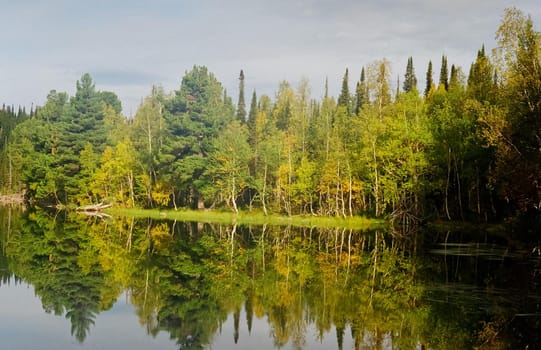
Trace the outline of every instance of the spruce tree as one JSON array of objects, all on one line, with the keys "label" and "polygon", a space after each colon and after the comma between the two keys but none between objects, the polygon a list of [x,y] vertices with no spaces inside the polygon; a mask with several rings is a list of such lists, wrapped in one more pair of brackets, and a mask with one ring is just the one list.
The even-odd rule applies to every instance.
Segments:
[{"label": "spruce tree", "polygon": [[427,98],[430,92],[433,88],[432,68],[432,63],[433,62],[429,61],[426,76],[426,85],[424,93],[425,98],[426,96]]},{"label": "spruce tree", "polygon": [[349,115],[350,107],[350,96],[348,82],[349,79],[348,74],[348,70],[346,67],[346,70],[343,79],[341,92],[338,99],[338,106],[342,106],[345,107]]},{"label": "spruce tree", "polygon": [[245,87],[244,84],[244,74],[243,70],[240,71],[239,80],[239,94],[237,108],[237,113],[236,115],[238,120],[243,123],[246,122],[246,108],[244,92]]},{"label": "spruce tree", "polygon": [[456,68],[454,64],[451,66],[451,70],[449,84],[449,89],[452,89],[458,87],[459,85],[458,69]]},{"label": "spruce tree", "polygon": [[251,99],[250,110],[248,116],[248,122],[247,120],[248,127],[251,131],[255,127],[257,112],[258,107],[257,106],[257,97],[256,92],[254,89]]},{"label": "spruce tree", "polygon": [[359,82],[357,82],[356,87],[355,106],[354,114],[358,115],[361,109],[362,105],[362,94],[361,83]]},{"label": "spruce tree", "polygon": [[356,104],[355,113],[358,114],[364,105],[368,103],[369,102],[368,93],[368,89],[366,79],[365,69],[366,68],[362,67],[360,79],[360,81],[356,88]]},{"label": "spruce tree", "polygon": [[362,108],[364,104],[368,102],[367,88],[365,72],[365,68],[363,66],[361,70],[360,80],[356,85],[354,107],[355,105],[354,112],[357,116],[358,115]]},{"label": "spruce tree", "polygon": [[482,102],[495,102],[495,87],[498,86],[494,84],[494,68],[489,59],[485,54],[484,45],[481,50],[478,51],[476,61],[472,64],[468,78],[468,85],[467,90],[469,97]]},{"label": "spruce tree", "polygon": [[407,93],[417,88],[417,79],[415,75],[415,71],[414,70],[412,57],[409,57],[408,60],[405,76],[405,79],[403,85],[403,91]]},{"label": "spruce tree", "polygon": [[444,90],[448,90],[449,85],[448,80],[448,74],[447,57],[444,55],[442,55],[442,60],[440,72],[439,85],[441,85],[446,89]]}]

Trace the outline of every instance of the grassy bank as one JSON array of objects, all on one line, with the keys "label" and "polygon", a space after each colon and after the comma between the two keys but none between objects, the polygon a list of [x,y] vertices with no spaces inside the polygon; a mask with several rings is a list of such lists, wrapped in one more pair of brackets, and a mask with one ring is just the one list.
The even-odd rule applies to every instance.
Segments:
[{"label": "grassy bank", "polygon": [[385,224],[383,220],[366,218],[358,216],[345,218],[340,217],[296,216],[265,215],[258,212],[241,212],[237,213],[208,210],[197,211],[195,210],[169,210],[116,208],[106,209],[107,213],[114,216],[129,216],[139,218],[146,218],[165,219],[185,221],[231,224],[235,223],[245,225],[274,225],[304,227],[337,227],[353,229],[365,229],[381,227]]}]

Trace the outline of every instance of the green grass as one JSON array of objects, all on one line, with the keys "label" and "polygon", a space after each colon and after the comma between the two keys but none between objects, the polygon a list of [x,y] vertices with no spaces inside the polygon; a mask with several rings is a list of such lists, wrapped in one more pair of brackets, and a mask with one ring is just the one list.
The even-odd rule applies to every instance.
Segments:
[{"label": "green grass", "polygon": [[304,227],[316,227],[329,228],[336,227],[352,229],[365,229],[383,227],[384,220],[373,219],[357,216],[344,218],[340,217],[316,216],[307,215],[303,216],[297,215],[293,216],[269,215],[265,215],[259,212],[240,212],[237,214],[231,212],[227,212],[210,210],[168,210],[146,209],[112,208],[105,211],[112,216],[128,216],[138,218],[148,218],[200,222],[211,223],[253,225],[270,225]]}]

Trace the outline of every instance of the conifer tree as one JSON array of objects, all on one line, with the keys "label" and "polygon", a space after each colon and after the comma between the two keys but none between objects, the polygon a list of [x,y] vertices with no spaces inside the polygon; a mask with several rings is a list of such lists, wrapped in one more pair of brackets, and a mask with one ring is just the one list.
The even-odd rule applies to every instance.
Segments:
[{"label": "conifer tree", "polygon": [[361,72],[360,81],[357,83],[356,88],[355,110],[355,114],[358,114],[362,108],[367,102],[368,104],[368,91],[366,79],[365,69],[366,68],[362,67]]},{"label": "conifer tree", "polygon": [[444,90],[448,90],[449,85],[448,80],[448,74],[447,57],[444,55],[442,55],[442,60],[440,72],[439,85],[441,85],[446,89]]},{"label": "conifer tree", "polygon": [[245,88],[244,81],[244,74],[243,70],[240,71],[239,80],[239,95],[237,107],[237,113],[236,115],[238,120],[243,123],[246,122],[246,108],[244,92]]},{"label": "conifer tree", "polygon": [[251,100],[250,109],[248,116],[248,122],[247,120],[248,127],[251,131],[255,126],[256,118],[258,110],[257,103],[257,97],[255,89],[252,94]]},{"label": "conifer tree", "polygon": [[358,115],[361,109],[362,105],[362,96],[361,83],[359,82],[357,82],[356,86],[355,105],[354,113],[357,115]]},{"label": "conifer tree", "polygon": [[458,87],[460,83],[458,74],[459,74],[458,70],[455,66],[454,63],[451,67],[451,70],[449,84],[449,89],[452,89]]},{"label": "conifer tree", "polygon": [[432,68],[432,63],[433,62],[429,61],[426,76],[426,85],[424,93],[424,96],[427,97],[432,89],[433,89],[433,85]]},{"label": "conifer tree", "polygon": [[414,70],[412,57],[409,57],[408,60],[405,76],[405,79],[403,85],[403,91],[407,93],[417,88],[417,79],[415,75],[415,71]]},{"label": "conifer tree", "polygon": [[489,59],[485,54],[484,44],[483,47],[478,51],[476,61],[471,66],[468,78],[468,96],[483,102],[487,101],[491,102],[495,102],[494,87],[494,69]]},{"label": "conifer tree", "polygon": [[348,70],[346,67],[346,70],[343,79],[341,92],[338,99],[338,106],[342,106],[345,107],[349,114],[350,108],[350,95],[348,83],[349,79],[348,74]]}]

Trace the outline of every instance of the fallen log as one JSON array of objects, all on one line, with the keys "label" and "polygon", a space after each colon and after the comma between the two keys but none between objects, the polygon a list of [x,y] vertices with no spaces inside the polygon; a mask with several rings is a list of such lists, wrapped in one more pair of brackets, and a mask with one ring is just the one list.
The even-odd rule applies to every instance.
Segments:
[{"label": "fallen log", "polygon": [[0,195],[0,205],[9,205],[13,204],[18,205],[24,204],[24,193],[16,193],[14,194],[10,194]]},{"label": "fallen log", "polygon": [[101,203],[90,205],[77,207],[76,210],[77,211],[88,212],[98,212],[104,209],[112,207],[112,204],[104,204],[103,202],[99,202]]},{"label": "fallen log", "polygon": [[112,218],[112,216],[106,213],[105,213],[98,211],[79,211],[80,214],[83,214],[90,217],[97,217],[101,219],[107,219]]}]

